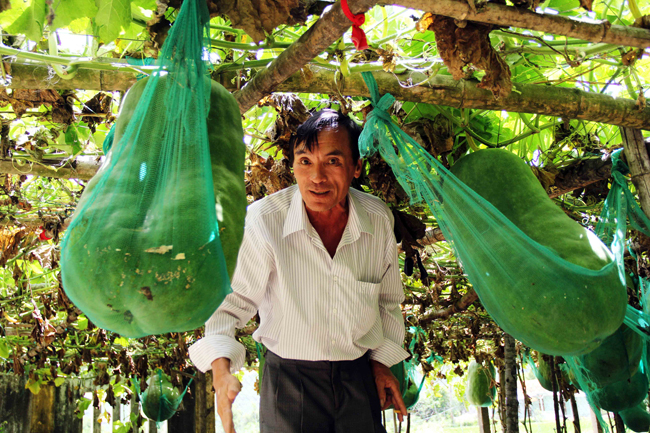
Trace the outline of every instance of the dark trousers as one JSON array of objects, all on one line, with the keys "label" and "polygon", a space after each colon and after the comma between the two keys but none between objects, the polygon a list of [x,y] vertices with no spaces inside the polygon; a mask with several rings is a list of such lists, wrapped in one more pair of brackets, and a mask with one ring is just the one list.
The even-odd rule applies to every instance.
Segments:
[{"label": "dark trousers", "polygon": [[307,361],[284,359],[267,350],[260,393],[260,433],[386,433],[381,423],[381,412],[377,391],[370,367],[368,354],[351,361]]}]

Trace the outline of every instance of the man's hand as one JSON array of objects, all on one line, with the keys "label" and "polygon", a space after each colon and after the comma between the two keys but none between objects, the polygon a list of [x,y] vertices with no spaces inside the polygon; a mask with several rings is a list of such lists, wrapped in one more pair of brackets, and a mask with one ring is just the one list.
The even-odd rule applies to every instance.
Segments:
[{"label": "man's hand", "polygon": [[230,373],[230,360],[227,358],[219,358],[212,362],[213,387],[215,391],[217,399],[217,411],[220,417],[225,433],[236,433],[234,427],[232,411],[232,404],[241,389],[241,384],[237,378]]},{"label": "man's hand", "polygon": [[401,423],[405,414],[406,415],[407,411],[401,395],[399,382],[398,381],[387,366],[375,360],[370,360],[371,368],[377,388],[380,401],[381,410],[384,410],[392,404],[397,415]]}]

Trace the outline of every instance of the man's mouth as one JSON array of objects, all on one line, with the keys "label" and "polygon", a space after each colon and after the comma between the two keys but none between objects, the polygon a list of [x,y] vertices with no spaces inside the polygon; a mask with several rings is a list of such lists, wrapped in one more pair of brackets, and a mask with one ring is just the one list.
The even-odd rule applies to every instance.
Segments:
[{"label": "man's mouth", "polygon": [[311,193],[317,196],[323,196],[329,193],[329,191],[313,191],[312,189]]}]

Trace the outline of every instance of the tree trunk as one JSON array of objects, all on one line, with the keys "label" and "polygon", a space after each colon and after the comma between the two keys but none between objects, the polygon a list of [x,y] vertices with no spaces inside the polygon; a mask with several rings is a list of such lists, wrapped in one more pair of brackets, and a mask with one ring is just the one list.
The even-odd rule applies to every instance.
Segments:
[{"label": "tree trunk", "polygon": [[501,424],[503,433],[506,433],[507,426],[506,417],[506,381],[505,366],[499,366],[499,385],[500,383],[499,392],[499,405],[498,403],[499,416],[501,420]]},{"label": "tree trunk", "polygon": [[506,433],[519,433],[518,416],[517,378],[517,371],[516,350],[515,341],[512,336],[505,334],[504,339],[505,380],[505,399]]},{"label": "tree trunk", "polygon": [[439,15],[447,16],[462,20],[473,21],[504,26],[509,26],[576,38],[595,43],[604,43],[642,48],[650,47],[650,31],[629,26],[613,25],[609,22],[601,23],[589,23],[557,15],[541,14],[524,8],[520,8],[493,3],[483,3],[473,11],[470,5],[475,3],[459,0],[396,0],[391,3]]},{"label": "tree trunk", "polygon": [[641,131],[621,126],[620,130],[627,160],[633,183],[638,191],[641,207],[646,216],[650,216],[650,158]]}]

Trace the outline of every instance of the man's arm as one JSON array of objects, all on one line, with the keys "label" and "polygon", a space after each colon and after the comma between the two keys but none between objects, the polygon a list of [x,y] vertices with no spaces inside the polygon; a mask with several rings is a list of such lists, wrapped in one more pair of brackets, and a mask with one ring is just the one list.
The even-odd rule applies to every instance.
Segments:
[{"label": "man's arm", "polygon": [[235,329],[243,327],[255,314],[264,297],[267,288],[273,261],[268,245],[259,233],[254,221],[247,221],[243,239],[238,256],[236,269],[232,279],[233,292],[227,295],[223,302],[206,323],[205,328],[205,336],[190,347],[189,352],[191,360],[199,370],[204,372],[212,368],[212,362],[219,358],[227,358],[230,362],[230,370],[233,374],[243,366],[245,358],[245,347],[235,339]]},{"label": "man's arm", "polygon": [[400,305],[404,300],[404,295],[397,255],[397,246],[391,223],[390,231],[385,248],[384,263],[385,270],[382,278],[379,296],[379,311],[383,329],[384,341],[380,346],[371,351],[370,358],[379,362],[388,367],[394,365],[410,356],[403,348],[405,333],[404,321],[401,311]]},{"label": "man's arm", "polygon": [[392,373],[389,367],[402,361],[410,355],[402,347],[404,341],[405,331],[400,305],[404,299],[404,295],[397,257],[397,247],[392,228],[393,224],[392,215],[389,211],[389,223],[384,263],[385,269],[381,284],[379,296],[379,309],[384,338],[384,342],[370,353],[372,371],[379,397],[382,410],[392,405],[395,409],[401,422],[406,414],[406,408],[401,395],[399,382]]},{"label": "man's arm", "polygon": [[235,339],[235,328],[244,326],[257,311],[266,291],[273,261],[269,249],[254,222],[248,221],[238,256],[236,269],[232,279],[233,292],[228,295],[206,323],[205,336],[190,347],[189,352],[192,361],[199,370],[204,372],[211,369],[213,374],[213,386],[217,399],[217,410],[226,433],[235,433],[232,412],[232,404],[241,389],[241,383],[231,374],[242,368],[245,358],[245,347]]}]

